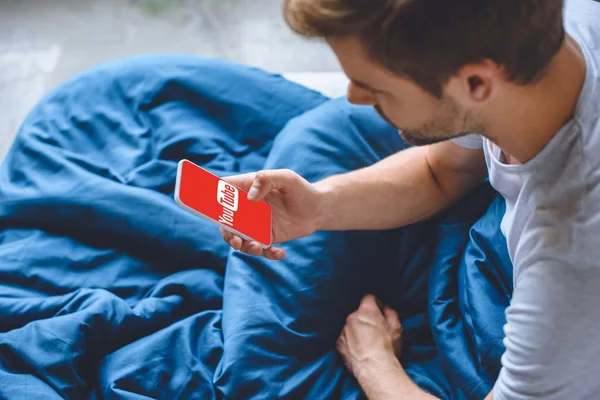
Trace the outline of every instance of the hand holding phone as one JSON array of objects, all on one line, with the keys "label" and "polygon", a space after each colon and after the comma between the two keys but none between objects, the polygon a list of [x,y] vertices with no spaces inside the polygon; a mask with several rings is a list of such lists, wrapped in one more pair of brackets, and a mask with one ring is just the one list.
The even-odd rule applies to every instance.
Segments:
[{"label": "hand holding phone", "polygon": [[[318,228],[320,219],[326,212],[323,208],[323,196],[314,186],[299,175],[290,170],[280,169],[282,170],[268,170],[226,177],[221,180],[232,185],[246,195],[246,199],[253,203],[267,202],[271,209],[271,244],[275,244],[285,242],[312,234]],[[273,260],[280,260],[285,257],[285,253],[282,249],[271,246],[267,248],[259,240],[258,236],[248,233],[232,231],[230,227],[221,223],[221,232],[224,240],[233,248],[250,255],[261,256]],[[180,190],[176,189],[176,196]],[[219,222],[217,217],[215,223]]]},{"label": "hand holding phone", "polygon": [[[315,186],[293,171],[286,169],[266,170],[224,178],[229,182],[249,192],[249,198],[253,201],[266,200],[272,208],[272,244],[285,242],[312,234],[318,229],[321,219],[326,212],[323,205],[324,195],[317,190]],[[282,249],[272,247],[266,250],[261,249],[256,243],[250,242],[227,231],[222,230],[221,232],[225,241],[235,249],[251,255],[262,256],[271,259],[282,259],[286,256]]]},{"label": "hand holding phone", "polygon": [[245,240],[259,243],[263,249],[268,249],[271,245],[271,207],[264,201],[249,201],[247,192],[222,179],[188,160],[179,161],[175,193],[175,201],[181,207],[206,220],[215,223],[221,228]]}]

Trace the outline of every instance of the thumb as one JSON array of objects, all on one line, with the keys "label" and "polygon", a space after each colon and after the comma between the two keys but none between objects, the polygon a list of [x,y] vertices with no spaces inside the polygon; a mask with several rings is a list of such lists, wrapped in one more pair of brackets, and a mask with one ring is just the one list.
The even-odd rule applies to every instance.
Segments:
[{"label": "thumb", "polygon": [[376,297],[372,294],[368,294],[363,297],[359,306],[359,311],[369,313],[373,315],[381,315],[381,310],[378,305]]},{"label": "thumb", "polygon": [[257,172],[254,181],[249,191],[248,198],[251,200],[262,200],[273,190],[277,190],[284,191],[293,184],[297,176],[293,171],[284,169],[280,170],[268,170]]},{"label": "thumb", "polygon": [[397,312],[388,306],[386,305],[384,308],[383,313],[389,327],[394,329],[401,328],[402,328],[401,325]]}]

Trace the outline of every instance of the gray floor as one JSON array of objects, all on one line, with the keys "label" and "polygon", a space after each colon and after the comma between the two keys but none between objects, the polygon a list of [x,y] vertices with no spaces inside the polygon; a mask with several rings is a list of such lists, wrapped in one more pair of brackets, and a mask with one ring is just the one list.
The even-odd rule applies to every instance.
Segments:
[{"label": "gray floor", "polygon": [[[281,0],[0,0],[0,153],[1,161],[26,114],[45,93],[66,79],[96,64],[134,54],[164,52],[181,52],[213,56],[262,68],[279,73],[320,72],[340,72],[337,60],[324,44],[299,38],[286,26],[281,15]],[[327,74],[321,74],[327,80]]]}]

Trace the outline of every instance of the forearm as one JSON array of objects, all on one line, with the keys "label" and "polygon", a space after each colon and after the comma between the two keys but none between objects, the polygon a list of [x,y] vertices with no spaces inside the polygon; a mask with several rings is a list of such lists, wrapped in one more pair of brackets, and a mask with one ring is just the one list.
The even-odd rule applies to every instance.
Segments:
[{"label": "forearm", "polygon": [[324,195],[324,214],[320,219],[319,230],[390,229],[411,224],[432,216],[452,203],[455,199],[453,195],[448,195],[441,190],[438,180],[429,165],[425,148],[418,147],[405,150],[369,167],[348,173],[331,177],[317,183],[316,187]]},{"label": "forearm", "polygon": [[438,399],[422,390],[410,379],[398,361],[398,364],[381,366],[374,363],[363,368],[357,375],[358,381],[369,400],[390,400],[401,399],[424,400]]},{"label": "forearm", "polygon": [[[393,400],[400,399],[423,400],[437,400],[438,398],[425,392],[416,385],[398,362],[398,365],[386,366],[380,366],[373,364],[362,369],[357,378],[358,381],[369,400]],[[493,391],[486,396],[485,400],[494,400]]]}]

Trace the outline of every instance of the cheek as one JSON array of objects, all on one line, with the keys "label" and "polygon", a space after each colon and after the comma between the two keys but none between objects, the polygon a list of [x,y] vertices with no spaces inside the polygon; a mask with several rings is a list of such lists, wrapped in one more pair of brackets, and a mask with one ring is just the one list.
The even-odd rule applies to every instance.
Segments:
[{"label": "cheek", "polygon": [[392,96],[384,94],[385,95],[377,95],[377,102],[382,111],[390,118],[397,118],[399,114],[401,114],[403,109],[402,104],[398,99]]},{"label": "cheek", "polygon": [[423,123],[427,122],[427,117],[429,115],[429,107],[425,107],[417,102],[409,99],[405,100],[401,100],[395,97],[387,95],[381,95],[378,102],[382,110],[388,118],[397,125],[406,127],[419,126]]}]

